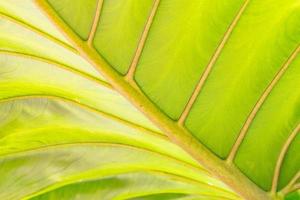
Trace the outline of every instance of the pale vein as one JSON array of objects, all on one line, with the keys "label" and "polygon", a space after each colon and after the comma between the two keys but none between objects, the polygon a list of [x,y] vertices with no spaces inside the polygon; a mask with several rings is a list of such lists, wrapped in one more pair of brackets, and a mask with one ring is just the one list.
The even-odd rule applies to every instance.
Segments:
[{"label": "pale vein", "polygon": [[47,33],[35,27],[20,20],[6,14],[0,12],[0,18],[6,19],[7,20],[13,23],[23,27],[24,28],[37,34],[42,37],[46,38],[62,47],[67,49],[71,51],[76,54],[79,54],[77,50],[68,44]]},{"label": "pale vein", "polygon": [[227,159],[227,162],[231,163],[235,157],[236,154],[242,142],[245,137],[247,132],[255,117],[263,104],[277,83],[281,78],[284,74],[292,62],[297,56],[300,50],[300,45],[298,45],[298,46],[293,52],[286,62],[283,65],[278,72],[274,78],[267,87],[255,105],[253,109],[249,115],[240,132],[237,139],[234,144],[231,150]]},{"label": "pale vein", "polygon": [[241,7],[234,19],[225,33],[222,40],[216,50],[208,64],[205,69],[191,96],[182,113],[178,121],[178,125],[183,125],[189,113],[204,85],[212,69],[220,55],[226,43],[230,37],[232,32],[236,26],[239,20],[246,8],[250,0],[246,0]]},{"label": "pale vein", "polygon": [[[204,174],[209,174],[205,169],[198,166],[193,165],[182,160],[178,158],[153,149],[147,148],[146,148],[128,143],[117,143],[107,142],[93,141],[87,142],[76,142],[62,143],[50,144],[42,146],[39,146],[34,148],[24,149],[21,151],[15,151],[11,153],[7,154],[0,154],[0,159],[4,159],[4,160],[8,158],[10,159],[14,157],[18,157],[18,154],[27,154],[39,152],[48,151],[51,149],[58,149],[71,147],[84,146],[90,146],[92,145],[102,147],[117,147],[129,149],[136,151],[141,151],[146,152],[153,155],[157,157],[161,157],[169,162],[174,162],[182,166],[187,167],[198,173],[200,172]],[[197,182],[202,184],[207,185],[218,190],[226,192],[232,194],[231,192],[217,186],[212,185],[204,182],[201,180],[193,178],[194,179],[190,178],[191,179]],[[187,175],[186,178],[189,178]]]},{"label": "pale vein", "polygon": [[277,189],[278,181],[280,173],[281,167],[283,163],[284,158],[290,145],[296,137],[300,130],[300,122],[295,129],[292,132],[287,139],[283,146],[281,150],[278,158],[276,164],[273,178],[271,192],[274,193],[275,193]]},{"label": "pale vein", "polygon": [[15,56],[33,60],[49,64],[67,71],[74,74],[78,75],[80,77],[87,79],[107,88],[112,89],[112,87],[109,83],[99,79],[82,71],[76,69],[67,65],[48,58],[45,58],[43,57],[30,54],[18,52],[13,51],[3,50],[0,49],[0,54],[3,54]]},{"label": "pale vein", "polygon": [[90,32],[88,38],[87,42],[89,46],[92,46],[93,40],[95,36],[96,31],[98,26],[99,21],[102,8],[103,2],[103,0],[98,0],[97,5],[96,11],[95,14],[93,21],[92,27]]},{"label": "pale vein", "polygon": [[113,120],[118,122],[122,124],[133,128],[137,130],[142,131],[165,140],[168,141],[167,137],[158,132],[156,132],[140,125],[124,119],[118,116],[112,114],[93,107],[80,102],[75,100],[64,97],[46,94],[29,94],[25,95],[21,95],[4,98],[0,99],[0,103],[3,102],[11,101],[21,99],[45,98],[49,99],[60,100],[65,102],[74,104],[85,110],[93,112],[99,115]]},{"label": "pale vein", "polygon": [[133,79],[137,66],[139,60],[145,44],[149,31],[153,22],[154,17],[155,17],[160,0],[155,0],[149,16],[146,23],[141,37],[138,45],[134,56],[131,64],[127,73],[125,77],[129,82],[133,82]]},{"label": "pale vein", "polygon": [[293,190],[293,186],[298,184],[296,184],[296,183],[299,178],[300,180],[300,171],[298,171],[295,175],[290,181],[281,191],[283,194],[287,194],[288,193],[292,190]]}]

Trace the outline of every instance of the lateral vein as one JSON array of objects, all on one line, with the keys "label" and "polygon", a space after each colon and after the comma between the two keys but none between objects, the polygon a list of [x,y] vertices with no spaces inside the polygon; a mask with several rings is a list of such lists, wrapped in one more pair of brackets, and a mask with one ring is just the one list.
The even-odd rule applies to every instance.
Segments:
[{"label": "lateral vein", "polygon": [[49,64],[53,65],[56,67],[60,68],[69,72],[77,75],[83,78],[87,79],[96,83],[107,88],[112,89],[114,88],[108,83],[94,76],[88,74],[82,71],[76,69],[65,64],[46,58],[43,57],[30,54],[13,51],[3,50],[0,49],[0,56],[1,54],[12,55],[18,57],[28,58],[33,60]]},{"label": "lateral vein", "polygon": [[256,103],[253,109],[249,115],[240,132],[237,139],[234,144],[232,148],[226,161],[229,163],[231,163],[235,157],[236,154],[241,144],[244,139],[249,128],[257,114],[263,104],[275,86],[284,74],[290,65],[300,52],[300,45],[298,45],[298,46],[283,65],[270,83],[265,90],[259,99]]},{"label": "lateral vein", "polygon": [[226,43],[230,37],[232,32],[236,26],[239,20],[246,8],[250,0],[245,0],[245,1],[239,10],[237,14],[228,28],[223,37],[220,43],[205,69],[198,82],[193,92],[184,109],[179,119],[178,120],[178,124],[182,126],[183,126],[186,119],[191,110],[191,109],[195,102],[205,83],[213,67],[220,55]]},{"label": "lateral vein", "polygon": [[[209,172],[205,169],[198,166],[193,165],[177,157],[163,153],[163,152],[155,150],[150,148],[146,148],[136,145],[129,143],[104,142],[100,141],[78,141],[74,142],[69,142],[61,143],[49,144],[42,146],[35,147],[21,150],[12,152],[10,153],[0,154],[0,159],[12,157],[17,156],[20,154],[38,152],[47,151],[51,149],[57,149],[75,146],[85,146],[94,145],[102,147],[118,147],[130,149],[137,151],[142,151],[147,152],[156,156],[158,156],[172,162],[175,162],[181,165],[181,166],[188,167],[194,171],[201,172],[205,174],[209,175]],[[223,189],[224,188],[220,188],[218,189],[232,194],[231,192]],[[214,188],[218,188],[217,186],[211,185],[210,186]],[[196,181],[200,182],[201,181],[197,179],[193,179]],[[201,183],[205,184],[206,183],[202,182]]]},{"label": "lateral vein", "polygon": [[299,178],[300,180],[300,171],[298,171],[295,175],[290,181],[281,191],[283,194],[287,194],[288,193],[292,190],[294,185],[298,185],[296,183]]},{"label": "lateral vein", "polygon": [[81,108],[85,110],[90,111],[99,115],[106,118],[114,120],[122,124],[135,129],[138,130],[145,132],[161,139],[167,140],[168,141],[167,137],[161,133],[155,131],[132,122],[115,115],[101,110],[88,105],[75,100],[64,97],[54,95],[42,94],[28,94],[26,95],[22,95],[9,97],[0,99],[0,103],[15,100],[24,99],[45,98],[50,99],[59,100],[76,105]]},{"label": "lateral vein", "polygon": [[[137,66],[139,60],[142,52],[152,24],[153,22],[153,20],[157,12],[158,7],[160,2],[160,0],[154,0],[154,2],[149,16],[146,23],[141,37],[139,42],[134,56],[132,62],[126,75],[125,74],[125,79],[132,84],[133,81],[134,83],[134,76]],[[136,85],[134,84],[133,84],[134,86]]]},{"label": "lateral vein", "polygon": [[276,164],[273,178],[272,183],[271,193],[275,194],[277,189],[278,181],[280,173],[281,167],[283,163],[284,158],[290,145],[296,137],[300,130],[300,122],[295,129],[292,132],[287,139],[283,146],[281,150],[278,158]]},{"label": "lateral vein", "polygon": [[93,46],[92,45],[95,35],[98,25],[99,21],[102,8],[103,4],[103,0],[98,0],[96,9],[95,14],[93,21],[93,22],[88,38],[87,42],[89,46]]},{"label": "lateral vein", "polygon": [[78,55],[79,53],[77,50],[70,45],[49,34],[35,27],[20,20],[6,14],[0,12],[0,18],[1,18],[23,27],[23,28],[33,32],[37,34],[42,37],[46,38],[55,43],[65,48]]}]

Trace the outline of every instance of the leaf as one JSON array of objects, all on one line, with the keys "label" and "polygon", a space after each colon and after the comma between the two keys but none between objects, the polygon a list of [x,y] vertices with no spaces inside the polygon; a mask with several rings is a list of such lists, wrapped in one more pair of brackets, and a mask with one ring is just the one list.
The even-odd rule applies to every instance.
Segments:
[{"label": "leaf", "polygon": [[[300,5],[297,1],[257,0],[186,1],[175,0],[115,1],[101,0],[75,1],[63,0],[33,1],[27,0],[17,3],[13,0],[0,2],[1,30],[0,36],[1,50],[0,88],[1,110],[0,154],[2,175],[0,189],[3,199],[21,198],[64,199],[92,199],[99,195],[106,199],[127,199],[131,198],[160,199],[238,199],[225,184],[246,199],[260,199],[281,198],[290,192],[299,189],[300,159],[299,155],[300,103],[299,83],[300,19],[299,13]],[[152,174],[149,170],[163,172]],[[41,172],[31,175],[35,169]],[[8,177],[11,172],[18,176]],[[187,183],[186,179],[194,180]]]},{"label": "leaf", "polygon": [[[16,100],[13,107],[10,101],[2,105],[2,109],[10,106],[6,119],[8,119],[1,132],[1,168],[0,195],[1,199],[27,199],[64,186],[77,183],[83,180],[90,180],[99,179],[100,183],[114,175],[122,177],[112,178],[123,182],[123,173],[126,180],[135,181],[128,178],[127,173],[146,173],[146,179],[142,178],[138,175],[132,175],[140,181],[145,180],[154,181],[153,186],[156,191],[162,187],[158,182],[167,185],[165,191],[187,194],[197,191],[197,194],[214,195],[215,193],[236,199],[235,195],[223,189],[226,186],[212,178],[208,172],[197,165],[188,155],[181,151],[178,147],[167,141],[164,137],[152,135],[147,132],[123,125],[116,121],[102,117],[95,113],[78,108],[58,100],[38,99],[29,100]],[[169,181],[159,177],[155,178],[147,174],[153,172],[173,177]],[[129,184],[127,189],[122,187],[122,194],[128,193],[133,186]],[[181,179],[171,186],[173,179]],[[111,199],[112,195],[108,197],[103,199]],[[78,196],[85,199],[84,195]],[[24,188],[24,184],[30,186]],[[185,191],[182,186],[187,187]],[[116,188],[116,195],[119,194]],[[148,188],[146,183],[144,187]]]}]

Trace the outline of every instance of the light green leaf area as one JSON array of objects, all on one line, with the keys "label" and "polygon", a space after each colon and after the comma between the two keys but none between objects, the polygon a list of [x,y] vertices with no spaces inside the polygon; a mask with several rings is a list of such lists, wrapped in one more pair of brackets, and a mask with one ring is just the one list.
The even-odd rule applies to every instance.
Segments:
[{"label": "light green leaf area", "polygon": [[300,153],[300,0],[194,0],[190,1],[174,0],[15,0],[2,0],[0,4],[0,200],[27,199],[104,199],[159,200],[242,199],[260,200],[265,199],[299,199]]},{"label": "light green leaf area", "polygon": [[156,128],[132,106],[113,90],[105,83],[97,79],[90,80],[79,73],[76,74],[64,69],[48,63],[22,56],[2,54],[0,61],[2,65],[1,71],[0,88],[0,99],[14,98],[28,96],[49,96],[55,98],[65,99],[81,106],[87,107],[96,111],[115,118],[120,118],[124,121],[133,123],[137,126],[140,126],[158,132],[157,128]]},{"label": "light green leaf area", "polygon": [[[9,14],[0,15],[0,24],[1,30],[0,34],[1,54],[7,52],[14,52],[26,56],[30,56],[35,57],[31,59],[45,59],[49,62],[56,63],[64,68],[68,68],[82,72],[96,78],[103,80],[102,76],[97,73],[95,69],[90,65],[76,53],[74,52],[73,47],[69,46],[63,46],[60,39],[55,34],[49,38],[50,33],[48,34],[43,34],[43,32],[39,32],[41,29],[33,27],[28,27],[35,25],[31,23],[31,18],[28,19],[28,21],[20,21],[17,16],[13,18],[9,17]],[[1,1],[0,8],[6,8],[6,1]],[[38,16],[34,16],[34,19],[39,18],[39,14]]]},{"label": "light green leaf area", "polygon": [[[16,1],[14,0],[4,0],[6,1],[1,1],[0,6],[0,14],[1,18],[5,17],[7,19],[12,20],[19,23],[20,25],[30,27],[28,28],[33,28],[51,36],[52,36],[52,38],[67,44],[70,45],[69,41],[65,38],[59,30],[48,20],[47,21],[47,17],[40,12],[37,12],[37,8],[35,4],[33,4],[32,0],[26,0],[18,1],[16,7]],[[46,53],[44,52],[39,52],[42,53]]]},{"label": "light green leaf area", "polygon": [[[62,101],[37,98],[38,99],[9,101],[1,104],[1,120],[0,159],[1,164],[0,195],[1,199],[25,199],[54,190],[63,186],[89,180],[99,179],[100,184],[110,188],[104,181],[110,177],[117,182],[115,187],[109,190],[107,199],[115,198],[120,195],[142,195],[150,193],[175,192],[186,194],[192,194],[197,190],[197,194],[210,195],[217,193],[226,197],[237,198],[234,194],[225,190],[226,186],[211,177],[207,171],[199,167],[196,162],[175,145],[167,141],[163,136],[159,136],[130,127],[121,124],[117,121],[112,120]],[[152,192],[147,184],[140,184],[147,179],[153,185]],[[147,191],[132,189],[139,184]],[[159,173],[156,177],[149,176],[147,172]],[[126,186],[118,188],[118,179]],[[98,192],[93,195],[101,195],[101,186]],[[160,184],[165,185],[165,190],[161,190]],[[90,199],[82,194],[84,199]],[[133,175],[125,175],[132,172]],[[112,196],[114,190],[116,196]],[[136,177],[131,180],[131,176]],[[170,177],[165,180],[165,176]],[[173,179],[178,180],[173,183]]]}]

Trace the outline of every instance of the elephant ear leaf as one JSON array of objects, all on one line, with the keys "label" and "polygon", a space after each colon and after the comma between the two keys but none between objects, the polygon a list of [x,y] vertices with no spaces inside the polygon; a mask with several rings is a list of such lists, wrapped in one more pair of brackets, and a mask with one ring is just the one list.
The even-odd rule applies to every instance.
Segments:
[{"label": "elephant ear leaf", "polygon": [[100,196],[104,199],[258,199],[299,199],[300,177],[300,3],[294,0],[211,0],[193,1],[171,0],[126,0],[122,1],[98,0],[27,0],[21,1],[8,0],[0,2],[1,30],[0,37],[0,56],[2,65],[0,71],[0,123],[1,163],[0,198],[5,199],[96,199]]}]

